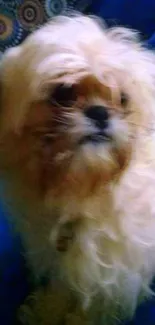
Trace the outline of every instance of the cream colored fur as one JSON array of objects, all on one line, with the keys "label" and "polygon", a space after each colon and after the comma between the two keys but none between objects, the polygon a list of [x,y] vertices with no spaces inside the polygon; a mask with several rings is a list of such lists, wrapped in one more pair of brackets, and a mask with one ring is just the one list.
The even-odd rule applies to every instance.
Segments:
[{"label": "cream colored fur", "polygon": [[[6,185],[5,197],[11,208],[25,216],[18,224],[23,236],[27,249],[27,256],[37,275],[48,270],[52,282],[56,282],[54,270],[56,270],[57,278],[66,283],[67,289],[77,293],[81,310],[87,314],[87,321],[96,325],[97,319],[105,321],[105,325],[117,322],[119,318],[131,318],[140,300],[148,297],[151,293],[150,285],[155,273],[155,103],[155,58],[153,54],[142,47],[134,32],[121,28],[107,29],[96,19],[83,16],[58,17],[31,35],[22,45],[7,52],[1,64],[0,162],[1,174]],[[83,111],[88,105],[105,105],[110,112],[112,143],[77,147],[75,145],[81,137],[95,131],[95,127],[83,116]],[[79,101],[68,110],[63,107],[51,108],[49,113],[47,101],[55,86],[60,83],[80,85]],[[61,142],[53,142],[54,150],[50,156],[50,167],[46,168],[46,153],[40,154],[40,138],[32,138],[32,131],[45,126],[47,121],[52,119],[54,113],[56,123],[61,123],[60,118],[67,122],[50,134]],[[73,237],[69,243],[65,252],[58,252],[56,246],[62,231],[68,231],[68,224]],[[43,308],[34,308],[34,313],[42,314],[42,324],[58,324],[60,320],[51,321],[50,308],[45,313]],[[40,192],[40,170],[45,158],[45,187]],[[128,99],[127,106],[123,108],[120,100],[121,93],[125,93]],[[49,294],[45,299],[46,305],[52,306],[54,297]],[[69,313],[67,305],[64,317]],[[57,115],[59,110],[63,112],[61,116]],[[51,294],[54,286],[50,285]],[[46,129],[45,136],[49,135]],[[35,324],[40,324],[37,319]],[[62,297],[64,292],[62,286]],[[43,111],[46,116],[42,116]]]}]

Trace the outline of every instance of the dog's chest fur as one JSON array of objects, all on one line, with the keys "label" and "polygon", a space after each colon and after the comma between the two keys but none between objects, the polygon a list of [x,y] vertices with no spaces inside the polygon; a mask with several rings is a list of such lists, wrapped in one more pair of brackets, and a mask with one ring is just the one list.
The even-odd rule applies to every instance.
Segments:
[{"label": "dog's chest fur", "polygon": [[[24,225],[24,236],[28,250],[28,257],[35,268],[35,273],[38,274],[48,271],[51,278],[51,283],[59,282],[59,278],[69,281],[67,292],[72,298],[72,288],[77,290],[79,294],[79,301],[82,296],[81,311],[83,307],[87,309],[81,314],[85,316],[74,317],[86,317],[87,321],[97,325],[96,317],[105,321],[105,324],[115,323],[115,318],[124,317],[132,317],[139,300],[146,297],[151,293],[150,286],[155,270],[155,207],[154,203],[155,187],[155,175],[153,166],[149,165],[149,159],[147,163],[139,164],[134,164],[123,177],[120,184],[111,185],[109,188],[101,190],[97,196],[86,201],[80,202],[70,198],[64,207],[60,206],[59,212],[65,219],[67,215],[73,222],[72,237],[67,247],[63,252],[59,252],[55,249],[57,241],[57,233],[61,233],[60,228],[65,226],[65,222],[55,228],[55,233],[52,229],[53,225],[50,221],[50,217],[45,216],[39,211],[37,218],[38,222],[36,228],[36,215],[31,215],[27,224],[27,232]],[[62,293],[60,293],[60,300],[66,289],[62,285]],[[52,300],[49,296],[48,301],[49,305],[52,305]],[[66,308],[63,314],[68,315],[69,311]],[[52,298],[52,285],[49,289]],[[71,313],[74,313],[76,302]],[[76,216],[79,222],[75,223]],[[70,323],[74,325],[74,321]]]}]

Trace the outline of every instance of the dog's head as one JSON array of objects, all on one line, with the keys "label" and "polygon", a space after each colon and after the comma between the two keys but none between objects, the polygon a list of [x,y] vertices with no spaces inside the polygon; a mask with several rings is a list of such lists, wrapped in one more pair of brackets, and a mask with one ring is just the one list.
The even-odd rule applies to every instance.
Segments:
[{"label": "dog's head", "polygon": [[119,177],[127,164],[136,145],[139,129],[147,124],[152,115],[153,79],[153,61],[151,55],[140,48],[133,33],[125,29],[118,29],[108,30],[94,19],[82,16],[72,17],[58,17],[31,35],[22,45],[7,52],[2,62],[1,75],[1,141],[4,143],[7,157],[6,164],[21,171],[23,176],[30,186],[36,185],[36,191],[43,191],[44,195],[49,189],[53,194],[66,195],[66,191],[73,193],[89,196],[99,186]]},{"label": "dog's head", "polygon": [[[135,34],[127,29],[117,28],[108,30],[94,18],[81,16],[73,17],[58,17],[32,34],[21,46],[10,50],[5,54],[1,64],[0,154],[0,165],[2,171],[12,173],[27,187],[40,198],[50,201],[57,200],[59,208],[68,205],[73,197],[71,210],[73,215],[77,207],[72,204],[89,198],[89,212],[99,214],[95,209],[91,200],[100,190],[105,188],[108,184],[117,183],[135,155],[137,155],[141,146],[141,139],[143,132],[151,132],[151,124],[154,119],[155,88],[154,87],[155,67],[153,54],[141,47]],[[77,255],[77,245],[70,260],[74,263],[73,254],[76,260],[83,254],[81,262],[75,263],[76,273],[79,266],[81,272],[83,263],[87,264],[87,271],[91,273],[94,282],[96,266],[99,260],[89,246],[91,238],[90,231],[84,241],[78,241],[83,247]],[[104,210],[111,205],[108,199],[104,201]],[[81,279],[87,279],[84,267]],[[99,219],[97,224],[102,224],[103,220]],[[86,262],[89,254],[90,262]],[[112,224],[115,228],[115,219]],[[83,214],[82,205],[80,213]]]}]

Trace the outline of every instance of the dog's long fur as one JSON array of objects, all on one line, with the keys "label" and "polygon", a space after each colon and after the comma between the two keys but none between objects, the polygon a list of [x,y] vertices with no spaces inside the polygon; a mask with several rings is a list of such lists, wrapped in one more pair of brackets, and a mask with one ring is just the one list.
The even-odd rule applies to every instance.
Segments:
[{"label": "dog's long fur", "polygon": [[[132,316],[139,301],[151,294],[150,284],[155,274],[155,95],[155,55],[143,48],[138,40],[136,33],[122,28],[107,29],[96,19],[83,16],[74,17],[58,17],[31,35],[21,46],[7,51],[1,63],[0,158],[1,175],[6,185],[6,200],[12,199],[11,208],[23,216],[22,221],[18,223],[26,244],[29,260],[34,265],[36,274],[47,270],[55,282],[54,269],[58,278],[62,276],[65,283],[77,292],[82,306],[90,311],[101,314],[109,325],[112,317],[121,318]],[[95,127],[82,113],[89,105],[105,105],[110,112],[110,130],[112,139],[110,143],[77,145],[80,138],[94,131]],[[75,85],[77,98],[69,108],[53,102],[52,98],[56,85],[61,84]],[[65,246],[66,252],[59,253],[58,245]],[[121,94],[125,94],[127,100],[125,104],[121,103]],[[63,231],[70,232],[61,244]],[[100,307],[98,311],[95,307],[100,299]],[[48,298],[49,306],[53,302]]]}]

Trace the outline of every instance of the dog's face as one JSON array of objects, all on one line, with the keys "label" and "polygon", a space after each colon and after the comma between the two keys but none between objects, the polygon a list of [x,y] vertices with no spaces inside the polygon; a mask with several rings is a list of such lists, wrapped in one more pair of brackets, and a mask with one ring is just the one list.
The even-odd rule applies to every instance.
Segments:
[{"label": "dog's face", "polygon": [[[19,47],[8,51],[3,60],[1,73],[2,77],[1,88],[2,97],[1,122],[1,141],[6,158],[4,165],[21,173],[25,183],[29,186],[36,187],[36,191],[46,194],[48,190],[54,195],[62,195],[67,192],[74,193],[78,195],[90,196],[97,187],[119,178],[129,161],[135,147],[137,134],[141,126],[147,124],[151,114],[147,96],[152,97],[151,55],[145,53],[136,42],[131,32],[119,29],[108,31],[92,19],[84,17],[77,17],[71,18],[59,17],[33,34]],[[148,75],[146,69],[150,69]]]}]

